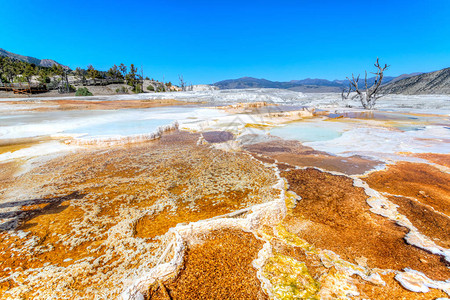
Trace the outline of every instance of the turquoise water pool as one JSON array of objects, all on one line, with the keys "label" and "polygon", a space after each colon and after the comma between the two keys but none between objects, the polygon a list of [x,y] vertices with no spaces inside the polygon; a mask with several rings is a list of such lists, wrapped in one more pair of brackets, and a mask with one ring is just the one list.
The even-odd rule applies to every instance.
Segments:
[{"label": "turquoise water pool", "polygon": [[82,126],[75,129],[67,130],[63,133],[69,133],[82,134],[84,138],[97,137],[127,136],[142,134],[151,133],[156,131],[158,127],[165,125],[171,124],[175,119],[150,119],[146,120],[132,120],[118,121],[110,122],[102,124],[97,124]]},{"label": "turquoise water pool", "polygon": [[270,134],[276,136],[286,139],[292,139],[297,140],[303,142],[308,142],[325,141],[334,139],[340,137],[345,130],[346,126],[342,126],[341,124],[333,123],[322,122],[321,124],[317,123],[308,123],[299,122],[295,123],[292,123],[282,127],[278,127],[270,130]]}]

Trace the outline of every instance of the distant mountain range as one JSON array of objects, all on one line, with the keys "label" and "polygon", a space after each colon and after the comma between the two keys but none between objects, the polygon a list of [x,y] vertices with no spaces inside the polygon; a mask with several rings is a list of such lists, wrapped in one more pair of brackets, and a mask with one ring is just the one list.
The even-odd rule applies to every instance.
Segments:
[{"label": "distant mountain range", "polygon": [[[450,94],[450,68],[446,68],[441,70],[427,73],[419,73],[403,74],[397,77],[387,76],[383,77],[383,85],[380,87],[382,92],[388,94]],[[249,77],[243,77],[236,79],[230,79],[217,82],[212,85],[222,89],[270,88],[288,89],[295,91],[311,93],[316,92],[341,92],[343,88],[348,88],[348,79],[341,80],[313,79],[309,78],[300,80],[293,80],[285,82],[273,81]],[[66,69],[71,69],[68,67],[50,59],[40,59],[33,57],[16,54],[0,48],[0,57],[7,57],[44,67],[51,67],[54,65],[59,65]],[[375,77],[372,77],[367,79],[369,87],[374,84]],[[358,83],[362,88],[364,85],[364,79],[360,79]]]},{"label": "distant mountain range", "polygon": [[[234,89],[257,88],[275,88],[286,89],[303,92],[340,92],[344,88],[348,87],[348,80],[335,80],[331,81],[326,79],[313,79],[309,78],[301,80],[293,80],[286,82],[272,81],[265,79],[260,79],[249,77],[244,77],[237,79],[232,79],[220,81],[213,84],[221,89]],[[383,84],[394,82],[423,73],[413,73],[411,74],[404,74],[397,77],[385,76],[383,79]],[[375,77],[368,78],[368,86],[374,85]],[[365,85],[364,79],[360,79],[358,82],[361,87]]]},{"label": "distant mountain range", "polygon": [[406,78],[396,81],[392,81],[388,84],[381,87],[381,92],[388,94],[406,94],[410,95],[417,94],[450,94],[450,68],[446,68],[441,70],[433,72],[425,73],[415,76]]},{"label": "distant mountain range", "polygon": [[0,48],[0,56],[3,57],[7,57],[11,58],[39,66],[44,67],[51,67],[54,65],[59,65],[66,69],[70,69],[69,67],[61,64],[53,60],[49,59],[39,59],[34,57],[26,56],[21,55],[10,52]]},{"label": "distant mountain range", "polygon": [[213,85],[218,87],[221,89],[235,89],[258,88],[270,88],[291,89],[295,89],[299,87],[316,86],[325,87],[337,90],[343,86],[342,83],[335,81],[331,81],[323,79],[314,79],[294,80],[286,82],[272,81],[265,79],[261,79],[250,77],[241,77],[243,78],[225,80],[214,83]]}]

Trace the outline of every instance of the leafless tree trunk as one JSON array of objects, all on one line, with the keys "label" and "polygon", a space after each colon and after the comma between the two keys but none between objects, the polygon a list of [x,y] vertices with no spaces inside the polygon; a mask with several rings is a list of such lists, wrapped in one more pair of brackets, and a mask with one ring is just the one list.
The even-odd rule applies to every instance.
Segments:
[{"label": "leafless tree trunk", "polygon": [[186,91],[186,82],[184,80],[183,75],[179,75],[180,85],[180,86],[182,90],[182,91]]},{"label": "leafless tree trunk", "polygon": [[141,93],[145,92],[144,91],[144,75],[143,66],[141,63],[141,73],[140,75],[141,79],[140,77],[141,81]]},{"label": "leafless tree trunk", "polygon": [[357,94],[364,108],[370,110],[374,109],[376,102],[382,95],[378,95],[380,86],[382,82],[383,76],[383,72],[389,67],[386,63],[384,67],[380,66],[379,62],[379,58],[377,58],[377,62],[373,65],[378,69],[376,73],[372,73],[376,76],[374,84],[370,87],[368,87],[367,74],[367,70],[365,73],[365,91],[360,90],[358,85],[359,75],[356,79],[352,73],[352,79],[346,77],[349,81],[351,86],[351,90],[354,90]]},{"label": "leafless tree trunk", "polygon": [[61,76],[60,88],[59,91],[61,93],[69,93],[70,91],[70,85],[68,79],[68,75],[67,70],[63,69],[61,72],[60,76]]},{"label": "leafless tree trunk", "polygon": [[343,101],[348,99],[350,94],[352,90],[352,86],[350,83],[347,91],[346,87],[345,89],[344,87],[341,93],[341,96]]},{"label": "leafless tree trunk", "polygon": [[66,85],[66,90],[68,94],[70,91],[70,85],[68,79],[68,72],[69,71],[65,70],[64,74]]}]

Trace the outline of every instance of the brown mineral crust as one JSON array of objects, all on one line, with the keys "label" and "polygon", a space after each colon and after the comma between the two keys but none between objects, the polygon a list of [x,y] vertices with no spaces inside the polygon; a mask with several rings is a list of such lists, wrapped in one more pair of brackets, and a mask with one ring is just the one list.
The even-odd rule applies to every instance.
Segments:
[{"label": "brown mineral crust", "polygon": [[219,143],[228,141],[233,139],[235,137],[234,136],[231,132],[225,131],[210,131],[206,132],[203,132],[202,135],[205,140],[210,143]]},{"label": "brown mineral crust", "polygon": [[262,290],[261,284],[256,275],[256,270],[251,263],[257,258],[259,250],[262,248],[263,242],[255,238],[253,234],[234,229],[223,229],[209,232],[202,243],[189,246],[185,254],[184,264],[180,272],[175,279],[169,280],[163,284],[171,298],[167,298],[160,284],[155,286],[149,291],[148,299],[263,299],[269,299]]},{"label": "brown mineral crust", "polygon": [[389,165],[387,169],[370,173],[364,180],[368,183],[370,187],[378,191],[403,196],[412,197],[424,204],[432,206],[436,210],[450,216],[450,174],[441,171],[430,165],[421,163],[399,162],[393,165]]},{"label": "brown mineral crust", "polygon": [[28,143],[10,144],[6,144],[0,145],[0,154],[3,154],[8,152],[12,152],[12,153],[19,150],[31,147],[32,146],[37,143],[30,142]]},{"label": "brown mineral crust", "polygon": [[405,215],[408,219],[420,232],[433,240],[437,244],[445,248],[450,248],[450,217],[438,213],[417,201],[412,200],[408,198],[391,196],[387,198],[392,202],[399,206],[397,210],[400,214]]},{"label": "brown mineral crust", "polygon": [[290,189],[296,193],[302,198],[296,206],[284,221],[284,226],[291,232],[318,248],[332,250],[346,260],[355,263],[358,258],[365,257],[370,268],[401,270],[408,267],[421,272],[434,279],[445,280],[450,277],[450,271],[441,258],[406,243],[404,237],[408,230],[383,217],[370,212],[370,208],[366,201],[368,197],[362,188],[354,187],[352,179],[344,176],[338,176],[312,169],[284,171],[281,175],[288,180]]},{"label": "brown mineral crust", "polygon": [[358,299],[382,299],[421,300],[425,300],[441,298],[446,298],[449,296],[444,292],[437,289],[430,289],[430,291],[426,293],[418,293],[410,291],[402,287],[400,283],[394,279],[395,274],[390,273],[385,275],[381,274],[380,275],[382,279],[386,284],[385,286],[376,285],[368,282],[355,275],[353,276],[354,282],[353,282],[356,286],[360,295]]},{"label": "brown mineral crust", "polygon": [[310,147],[304,146],[300,142],[291,140],[283,140],[279,140],[266,142],[249,145],[244,147],[247,151],[263,155],[270,158],[299,167],[316,167],[331,171],[335,171],[350,175],[357,174],[362,174],[380,164],[382,162],[370,160],[357,156],[346,157],[334,156],[325,152],[317,151]]},{"label": "brown mineral crust", "polygon": [[196,209],[194,210],[186,205],[188,203],[180,203],[175,213],[164,212],[156,215],[147,215],[139,220],[136,225],[135,234],[137,237],[144,238],[153,238],[162,235],[167,232],[169,228],[174,227],[179,223],[194,222],[229,213],[242,208],[245,207],[245,201],[243,204],[242,199],[246,199],[248,195],[248,191],[240,192],[234,191],[215,196],[218,199],[223,199],[217,202],[213,201],[214,197],[206,197],[196,201]]},{"label": "brown mineral crust", "polygon": [[[21,209],[24,213],[21,224],[17,229],[30,233],[37,239],[37,244],[33,247],[29,248],[25,251],[21,251],[22,246],[27,242],[27,238],[20,238],[11,236],[4,231],[0,236],[0,277],[5,277],[18,270],[24,270],[44,267],[46,263],[56,264],[60,266],[64,266],[71,263],[63,260],[69,258],[78,260],[92,255],[86,248],[93,245],[97,242],[95,238],[71,248],[61,243],[61,237],[57,235],[69,232],[71,228],[70,223],[78,218],[82,218],[83,212],[79,209],[70,205],[70,200],[82,197],[84,195],[68,195],[70,196],[53,199],[39,199],[35,204],[22,206]],[[103,249],[98,249],[95,254],[97,256],[104,254]],[[0,285],[0,289],[5,288],[4,283]]]},{"label": "brown mineral crust", "polygon": [[172,145],[179,146],[180,144],[185,145],[195,145],[198,140],[200,136],[200,134],[190,133],[179,131],[176,132],[163,135],[159,141],[162,145]]},{"label": "brown mineral crust", "polygon": [[[255,204],[270,201],[280,192],[271,187],[278,181],[274,172],[246,155],[231,153],[196,145],[199,135],[177,132],[163,136],[160,140],[147,143],[109,148],[87,149],[51,160],[13,180],[9,176],[0,182],[13,183],[4,185],[6,192],[27,187],[27,194],[43,195],[30,200],[26,199],[14,202],[21,220],[19,229],[29,234],[24,238],[13,237],[7,232],[1,232],[0,254],[2,277],[6,277],[17,271],[21,272],[50,264],[73,269],[64,272],[64,276],[48,285],[44,279],[40,281],[41,287],[35,286],[25,296],[36,297],[63,283],[71,289],[62,292],[72,296],[91,295],[89,289],[107,291],[112,298],[122,291],[122,277],[133,273],[136,267],[144,263],[151,264],[161,244],[161,239],[155,239],[177,224],[213,217]],[[17,283],[4,281],[1,285],[1,290],[18,288]],[[83,264],[76,261],[93,257],[98,263]],[[85,272],[83,276],[72,283],[71,275],[77,272]],[[35,247],[28,247],[31,238],[35,239]]]},{"label": "brown mineral crust", "polygon": [[254,157],[264,163],[271,164],[275,163],[276,161],[274,159],[266,157],[261,155],[257,155],[253,153],[251,153],[253,157]]},{"label": "brown mineral crust", "polygon": [[16,162],[10,161],[6,162],[0,163],[0,171],[1,169],[0,176],[0,189],[1,189],[14,180],[13,177],[15,172],[18,170],[19,166]]},{"label": "brown mineral crust", "polygon": [[437,164],[450,168],[450,154],[444,154],[426,153],[420,153],[416,154],[409,154],[409,155],[425,159],[433,163]]},{"label": "brown mineral crust", "polygon": [[324,267],[322,263],[318,257],[314,255],[308,255],[305,250],[300,247],[290,246],[292,245],[287,245],[281,241],[272,238],[271,243],[274,254],[279,254],[287,256],[295,259],[301,262],[304,262],[307,268],[310,275],[317,281],[323,274],[327,273],[328,269]]}]

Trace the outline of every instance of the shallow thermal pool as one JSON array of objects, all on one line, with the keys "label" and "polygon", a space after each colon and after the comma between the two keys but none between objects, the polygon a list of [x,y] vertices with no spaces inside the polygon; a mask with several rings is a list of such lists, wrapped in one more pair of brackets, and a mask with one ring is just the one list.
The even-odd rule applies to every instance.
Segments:
[{"label": "shallow thermal pool", "polygon": [[[308,146],[320,151],[324,151],[332,154],[344,156],[360,155],[382,160],[391,159],[403,152],[419,153],[423,152],[440,153],[448,153],[450,148],[450,127],[446,126],[448,121],[446,116],[439,117],[433,116],[414,116],[403,114],[380,113],[381,117],[372,118],[367,122],[355,121],[358,115],[336,119],[329,121],[322,119],[294,122],[269,130],[271,135],[287,139],[297,140]],[[392,120],[386,118],[392,115]]]},{"label": "shallow thermal pool", "polygon": [[85,138],[107,138],[113,136],[126,136],[144,134],[155,132],[160,126],[167,125],[177,121],[183,124],[219,117],[224,115],[225,113],[219,110],[205,108],[182,106],[180,107],[175,106],[171,107],[162,107],[142,109],[134,109],[112,110],[81,111],[77,110],[69,111],[29,111],[14,115],[0,114],[0,139],[7,139],[28,138],[40,136],[59,135],[82,136]]},{"label": "shallow thermal pool", "polygon": [[290,139],[297,140],[303,142],[307,142],[326,141],[334,139],[340,137],[344,131],[348,129],[347,124],[332,123],[321,121],[311,123],[313,122],[299,122],[291,123],[287,125],[280,127],[273,128],[269,131],[271,135],[277,136],[286,139]]},{"label": "shallow thermal pool", "polygon": [[161,126],[167,125],[175,121],[174,119],[163,119],[155,118],[157,119],[127,120],[117,120],[106,122],[89,124],[64,131],[63,133],[70,134],[81,135],[84,139],[95,138],[102,138],[119,137],[136,135],[154,132]]},{"label": "shallow thermal pool", "polygon": [[426,126],[432,124],[442,126],[447,126],[450,121],[449,116],[443,115],[415,114],[381,111],[350,111],[352,112],[330,113],[327,117],[334,118],[342,118],[352,120],[361,120],[359,121],[367,120],[370,122],[375,121],[381,124],[384,122],[395,128],[405,131],[416,130],[423,130]]}]

